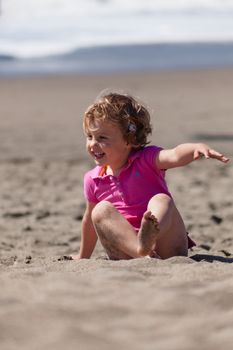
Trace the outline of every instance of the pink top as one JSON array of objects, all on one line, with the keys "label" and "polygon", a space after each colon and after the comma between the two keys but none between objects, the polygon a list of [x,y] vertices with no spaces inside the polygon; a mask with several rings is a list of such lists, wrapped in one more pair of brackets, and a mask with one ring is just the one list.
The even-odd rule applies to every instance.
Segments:
[{"label": "pink top", "polygon": [[150,199],[155,195],[159,193],[164,193],[170,196],[165,180],[165,170],[161,170],[156,167],[155,159],[162,148],[155,146],[147,146],[145,148],[131,152],[127,163],[118,176],[106,175],[103,167],[97,166],[85,174],[84,181],[84,192],[86,199],[90,202],[97,203],[104,200],[110,202],[129,222],[138,232],[143,214],[147,209],[147,206]]}]

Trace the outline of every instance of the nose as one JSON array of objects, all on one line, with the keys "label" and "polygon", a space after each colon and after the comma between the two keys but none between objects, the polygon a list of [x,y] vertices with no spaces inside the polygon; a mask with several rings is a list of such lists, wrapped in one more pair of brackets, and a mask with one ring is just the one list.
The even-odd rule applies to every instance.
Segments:
[{"label": "nose", "polygon": [[97,145],[97,140],[93,138],[90,140],[89,140],[88,144],[89,142],[89,147],[92,148],[96,145]]}]

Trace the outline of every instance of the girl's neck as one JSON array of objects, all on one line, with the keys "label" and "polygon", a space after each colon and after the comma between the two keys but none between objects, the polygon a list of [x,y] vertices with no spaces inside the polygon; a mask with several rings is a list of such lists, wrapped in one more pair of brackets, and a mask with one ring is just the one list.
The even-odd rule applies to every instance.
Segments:
[{"label": "girl's neck", "polygon": [[126,165],[128,162],[129,156],[131,152],[131,150],[130,150],[126,158],[127,159],[122,160],[122,163],[118,165],[114,166],[108,165],[106,165],[106,174],[109,175],[118,176],[122,170]]},{"label": "girl's neck", "polygon": [[124,164],[119,167],[112,167],[109,165],[106,166],[106,174],[108,175],[112,175],[117,177],[125,166],[127,164],[128,160],[127,158],[126,162],[122,163]]},{"label": "girl's neck", "polygon": [[106,168],[106,174],[109,175],[118,176],[123,168],[125,166],[123,165],[122,167],[118,168],[112,168],[111,166],[107,165]]}]

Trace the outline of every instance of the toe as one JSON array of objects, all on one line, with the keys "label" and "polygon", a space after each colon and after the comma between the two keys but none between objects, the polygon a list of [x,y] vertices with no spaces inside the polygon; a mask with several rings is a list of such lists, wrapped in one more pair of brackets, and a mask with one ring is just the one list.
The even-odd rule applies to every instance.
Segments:
[{"label": "toe", "polygon": [[146,219],[150,219],[152,214],[151,211],[146,211],[144,214],[144,218]]}]

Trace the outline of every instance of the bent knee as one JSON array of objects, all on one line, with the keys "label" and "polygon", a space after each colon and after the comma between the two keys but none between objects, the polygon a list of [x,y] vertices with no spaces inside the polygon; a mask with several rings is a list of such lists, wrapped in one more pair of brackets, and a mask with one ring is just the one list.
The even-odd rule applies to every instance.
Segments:
[{"label": "bent knee", "polygon": [[110,202],[106,201],[101,201],[96,205],[92,211],[91,217],[93,222],[97,223],[98,222],[102,220],[105,217],[111,213],[114,208],[112,204]]},{"label": "bent knee", "polygon": [[162,203],[168,206],[174,206],[174,202],[172,198],[168,195],[164,193],[160,193],[155,195],[150,199],[150,201],[148,203],[148,209],[150,209],[150,207],[157,203]]}]

